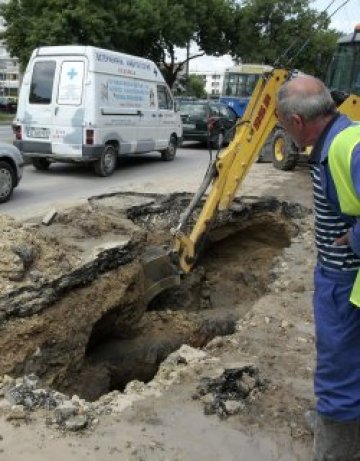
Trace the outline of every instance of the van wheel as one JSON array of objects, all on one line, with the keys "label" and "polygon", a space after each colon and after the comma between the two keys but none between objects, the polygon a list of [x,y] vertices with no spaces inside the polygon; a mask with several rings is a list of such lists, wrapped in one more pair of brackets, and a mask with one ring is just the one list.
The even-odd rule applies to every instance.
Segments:
[{"label": "van wheel", "polygon": [[8,201],[12,194],[13,190],[15,186],[15,173],[11,165],[5,161],[0,161],[0,203]]},{"label": "van wheel", "polygon": [[50,163],[50,161],[46,158],[32,158],[32,163],[34,167],[38,170],[44,171],[49,169]]},{"label": "van wheel", "polygon": [[170,138],[168,146],[166,149],[161,151],[161,159],[164,161],[171,161],[175,159],[177,148],[177,140],[176,138],[173,134]]},{"label": "van wheel", "polygon": [[94,170],[97,175],[104,177],[111,176],[115,170],[116,166],[117,158],[117,152],[113,145],[106,145],[101,155],[101,156],[98,160],[94,162]]}]

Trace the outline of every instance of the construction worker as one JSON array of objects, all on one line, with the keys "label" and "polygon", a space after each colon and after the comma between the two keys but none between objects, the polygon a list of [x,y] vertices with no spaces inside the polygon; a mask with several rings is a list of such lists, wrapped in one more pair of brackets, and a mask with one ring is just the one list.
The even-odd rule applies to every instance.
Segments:
[{"label": "construction worker", "polygon": [[338,113],[329,91],[320,80],[307,76],[301,76],[284,83],[277,95],[277,110],[280,123],[299,147],[313,146],[310,161],[314,195],[315,239],[317,250],[317,262],[314,274],[314,295],[313,300],[317,357],[314,378],[314,390],[317,398],[314,429],[314,461],[343,461],[360,459],[360,250],[360,125],[355,124],[346,116]]}]

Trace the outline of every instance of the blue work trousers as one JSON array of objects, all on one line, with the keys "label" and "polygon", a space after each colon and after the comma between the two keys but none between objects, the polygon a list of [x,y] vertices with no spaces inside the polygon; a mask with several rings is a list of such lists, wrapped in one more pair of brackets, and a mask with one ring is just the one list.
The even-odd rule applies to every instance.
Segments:
[{"label": "blue work trousers", "polygon": [[315,269],[314,280],[315,289],[313,298],[316,342],[317,359],[314,377],[314,388],[317,399],[317,411],[322,415],[335,421],[352,421],[360,418],[360,309],[351,304],[349,299],[356,274],[356,271],[346,272],[329,270],[318,265]]}]

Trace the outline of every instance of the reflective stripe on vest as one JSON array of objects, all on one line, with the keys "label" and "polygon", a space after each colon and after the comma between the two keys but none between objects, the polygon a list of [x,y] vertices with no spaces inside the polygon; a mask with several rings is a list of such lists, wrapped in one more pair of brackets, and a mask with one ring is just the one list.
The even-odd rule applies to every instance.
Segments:
[{"label": "reflective stripe on vest", "polygon": [[[335,185],[340,207],[342,213],[355,217],[360,217],[360,200],[357,195],[354,187],[351,175],[351,163],[353,151],[356,145],[360,143],[360,125],[352,125],[339,133],[334,139],[331,144],[328,155],[329,165],[330,171]],[[351,292],[350,301],[360,308],[360,270],[359,270]]]}]

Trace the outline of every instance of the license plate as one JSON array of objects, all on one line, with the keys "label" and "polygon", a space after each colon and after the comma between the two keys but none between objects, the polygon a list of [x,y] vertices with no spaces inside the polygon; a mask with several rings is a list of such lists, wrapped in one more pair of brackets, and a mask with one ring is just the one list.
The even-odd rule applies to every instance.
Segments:
[{"label": "license plate", "polygon": [[194,124],[183,124],[183,128],[190,129],[195,129],[196,127],[196,125]]},{"label": "license plate", "polygon": [[45,128],[30,127],[28,128],[27,129],[27,136],[31,138],[43,138],[48,139],[50,134],[49,129]]}]

